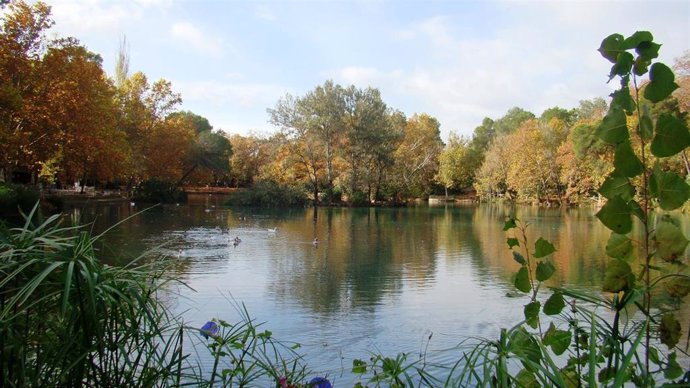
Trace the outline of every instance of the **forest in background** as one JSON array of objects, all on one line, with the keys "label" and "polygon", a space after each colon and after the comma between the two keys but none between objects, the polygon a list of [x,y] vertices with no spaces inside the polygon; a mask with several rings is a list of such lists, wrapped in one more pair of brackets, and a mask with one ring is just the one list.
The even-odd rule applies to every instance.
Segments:
[{"label": "forest in background", "polygon": [[[506,198],[526,202],[579,203],[596,196],[596,192],[613,168],[611,153],[595,133],[609,107],[603,98],[584,100],[574,109],[551,107],[538,116],[519,107],[510,108],[501,118],[485,118],[469,138],[453,132],[445,145],[440,136],[441,122],[424,112],[409,116],[385,104],[378,89],[343,86],[327,81],[301,96],[285,95],[267,110],[269,121],[280,129],[271,135],[229,135],[211,125],[207,119],[192,112],[179,110],[183,97],[164,79],[152,82],[141,71],[130,74],[126,44],[122,44],[113,77],[107,75],[99,55],[88,50],[74,37],[46,39],[46,32],[51,28],[50,7],[40,2],[32,5],[20,1],[11,3],[2,21],[0,40],[0,178],[52,187],[72,186],[75,182],[100,187],[133,187],[152,179],[174,185],[206,185],[249,187],[265,182],[303,191],[322,202],[364,204],[377,201],[396,202],[438,194],[476,194],[481,198]],[[680,87],[668,101],[653,106],[656,114],[667,112],[687,122],[690,103],[690,51],[674,63]],[[687,156],[683,153],[660,162],[687,178],[690,169]]]}]

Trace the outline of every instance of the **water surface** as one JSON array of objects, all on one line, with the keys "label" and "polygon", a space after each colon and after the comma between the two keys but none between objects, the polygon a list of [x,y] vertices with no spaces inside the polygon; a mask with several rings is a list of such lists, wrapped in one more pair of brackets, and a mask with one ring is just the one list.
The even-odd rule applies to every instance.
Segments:
[{"label": "water surface", "polygon": [[[506,297],[515,291],[510,278],[518,268],[505,242],[507,235],[502,229],[504,218],[512,214],[530,223],[529,238],[545,237],[559,250],[552,256],[557,272],[548,285],[572,287],[598,293],[607,261],[603,253],[609,231],[598,222],[592,209],[551,209],[494,205],[356,209],[340,208],[269,210],[223,208],[220,196],[195,197],[190,205],[157,207],[132,218],[109,233],[109,260],[122,261],[143,250],[160,245],[165,253],[176,258],[175,273],[193,290],[178,288],[181,295],[171,298],[172,307],[183,315],[190,326],[199,327],[214,317],[232,321],[240,318],[236,305],[243,302],[250,314],[279,340],[299,342],[311,368],[344,384],[353,381],[349,373],[354,358],[367,359],[372,351],[394,356],[401,352],[410,353],[409,360],[422,356],[430,362],[453,362],[460,353],[452,348],[468,337],[496,338],[501,327],[510,327],[521,319],[526,297]],[[93,206],[75,211],[85,219],[95,219],[98,230],[141,209],[130,204]],[[243,240],[238,246],[232,243],[236,236]]]}]

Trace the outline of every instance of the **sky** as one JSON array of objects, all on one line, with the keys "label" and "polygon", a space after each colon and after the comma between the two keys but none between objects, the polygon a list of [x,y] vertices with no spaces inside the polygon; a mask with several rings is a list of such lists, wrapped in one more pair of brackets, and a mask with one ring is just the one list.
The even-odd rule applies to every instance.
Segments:
[{"label": "sky", "polygon": [[121,41],[126,37],[131,72],[142,71],[152,82],[161,78],[171,81],[175,91],[182,94],[182,108],[206,117],[214,127],[230,134],[270,134],[278,130],[269,123],[267,110],[286,94],[301,96],[330,79],[344,86],[373,87],[380,90],[384,103],[407,114],[426,113],[439,119],[443,140],[452,131],[469,137],[484,117],[499,118],[515,105],[539,115],[547,108],[557,106],[569,109],[578,106],[580,100],[607,96],[617,85],[607,83],[610,64],[596,51],[604,37],[617,32],[627,36],[638,30],[650,30],[661,47],[659,60],[669,65],[690,48],[690,1],[592,1],[511,1],[313,0],[309,1],[135,0],[48,0],[56,24],[49,35],[76,37],[90,50],[102,56],[104,69],[112,76]]}]

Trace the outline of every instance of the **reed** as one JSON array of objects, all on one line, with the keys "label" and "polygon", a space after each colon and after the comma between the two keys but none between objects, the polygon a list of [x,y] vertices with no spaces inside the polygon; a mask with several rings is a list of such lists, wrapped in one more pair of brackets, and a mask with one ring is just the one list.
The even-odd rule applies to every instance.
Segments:
[{"label": "reed", "polygon": [[38,204],[24,219],[23,225],[16,227],[0,226],[0,337],[0,382],[5,386],[152,386],[181,380],[189,371],[184,360],[179,323],[156,297],[156,293],[172,279],[166,277],[165,260],[136,260],[124,267],[109,266],[98,259],[95,245],[100,236],[91,236],[83,226],[62,226],[60,216],[55,215],[41,222],[37,215]]}]

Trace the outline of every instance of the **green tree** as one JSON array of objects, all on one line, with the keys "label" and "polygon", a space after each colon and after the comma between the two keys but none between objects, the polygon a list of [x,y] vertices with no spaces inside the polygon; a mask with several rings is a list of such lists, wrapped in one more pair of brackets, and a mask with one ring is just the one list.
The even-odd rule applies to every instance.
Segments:
[{"label": "green tree", "polygon": [[493,130],[496,135],[503,135],[512,133],[524,122],[530,119],[534,119],[535,115],[532,113],[518,107],[510,108],[505,115],[498,119],[493,124]]},{"label": "green tree", "polygon": [[[367,88],[363,90],[351,86],[344,91],[345,101],[345,136],[342,149],[342,155],[348,164],[349,186],[349,194],[353,195],[361,190],[363,181],[372,182],[373,177],[370,173],[375,160],[379,157],[382,142],[390,141],[388,134],[390,133],[388,115],[388,108],[381,98],[380,93],[377,89]],[[371,186],[369,186],[368,200],[371,200]]]}]

